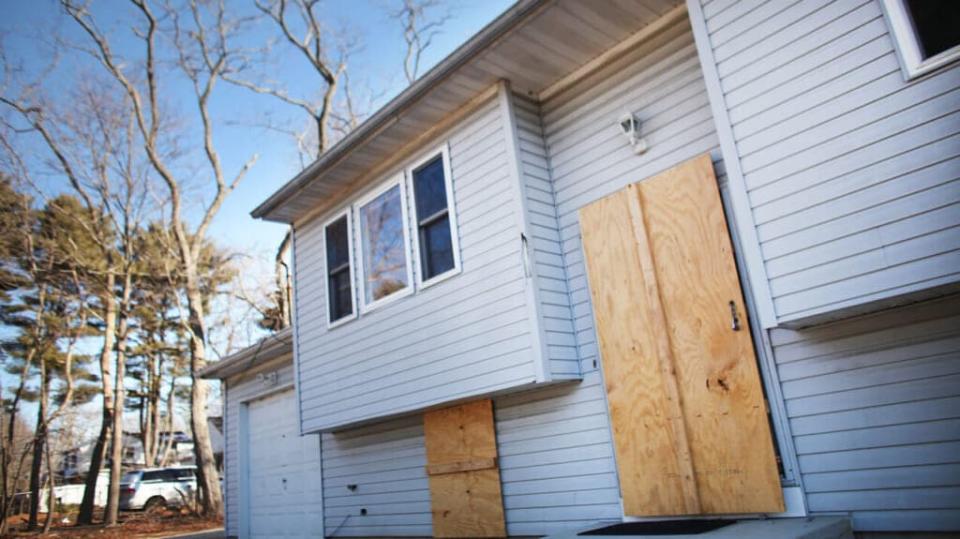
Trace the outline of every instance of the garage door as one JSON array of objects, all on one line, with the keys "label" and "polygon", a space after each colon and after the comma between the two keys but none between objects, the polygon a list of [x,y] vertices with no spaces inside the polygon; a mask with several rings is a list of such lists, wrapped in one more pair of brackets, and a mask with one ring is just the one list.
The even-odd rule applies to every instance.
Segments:
[{"label": "garage door", "polygon": [[321,473],[319,439],[318,435],[298,436],[294,394],[291,390],[268,398],[250,403],[247,416],[247,425],[249,456],[249,505],[247,509],[250,537],[260,538],[293,537],[323,537],[322,521]]}]

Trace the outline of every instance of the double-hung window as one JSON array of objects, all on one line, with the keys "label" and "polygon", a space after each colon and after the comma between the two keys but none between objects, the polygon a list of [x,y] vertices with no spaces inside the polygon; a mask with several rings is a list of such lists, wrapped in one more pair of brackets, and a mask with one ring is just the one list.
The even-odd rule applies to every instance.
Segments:
[{"label": "double-hung window", "polygon": [[344,212],[324,225],[324,245],[326,264],[328,320],[328,326],[332,326],[340,322],[351,319],[355,316],[353,283],[353,273],[351,263],[351,242],[352,238],[350,216],[350,212]]},{"label": "double-hung window", "polygon": [[454,274],[460,269],[455,215],[452,209],[452,189],[449,171],[449,159],[445,147],[410,169],[409,175],[413,191],[416,234],[416,246],[419,253],[419,281],[425,286]]},{"label": "double-hung window", "polygon": [[[418,264],[417,281],[418,288],[423,288],[453,275],[460,271],[459,246],[447,147],[443,147],[409,168],[406,176],[400,175],[366,195],[324,225],[324,246],[326,263],[328,327],[334,327],[380,305],[412,293],[414,289],[412,257]],[[359,264],[355,282],[352,260]],[[412,194],[413,200],[408,204],[408,194]],[[360,289],[355,291],[355,283],[359,283]],[[359,308],[355,303],[359,297]]]},{"label": "double-hung window", "polygon": [[364,307],[368,308],[402,296],[411,291],[411,269],[408,257],[409,245],[407,230],[406,199],[403,187],[403,182],[398,179],[371,194],[357,205],[357,217],[359,222],[361,263],[363,280]]},{"label": "double-hung window", "polygon": [[960,58],[960,3],[956,0],[883,0],[884,8],[907,79],[925,74]]}]

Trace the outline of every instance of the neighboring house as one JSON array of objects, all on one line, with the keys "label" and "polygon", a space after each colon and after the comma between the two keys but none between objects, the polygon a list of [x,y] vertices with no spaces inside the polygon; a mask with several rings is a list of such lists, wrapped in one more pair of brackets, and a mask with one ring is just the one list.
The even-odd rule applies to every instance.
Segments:
[{"label": "neighboring house", "polygon": [[230,536],[484,536],[565,533],[607,522],[682,515],[844,515],[858,532],[945,532],[960,529],[960,115],[960,37],[948,17],[908,11],[937,3],[896,0],[770,2],[721,0],[525,0],[513,6],[259,206],[253,216],[291,224],[294,230],[295,328],[208,368],[207,376],[225,378],[227,530]]},{"label": "neighboring house", "polygon": [[[89,469],[95,441],[91,440],[69,450],[61,452],[59,463],[56,473],[59,482],[76,483],[84,481]],[[191,435],[182,431],[176,431],[171,433],[165,432],[160,433],[160,446],[166,448],[167,441],[172,437],[170,448],[171,453],[167,463],[172,466],[189,465],[195,464],[194,447]],[[125,468],[141,468],[145,466],[145,457],[140,434],[126,432],[123,437],[124,443],[122,462]],[[222,468],[222,458],[224,447],[224,439],[222,431],[222,418],[212,417],[208,419],[212,447],[218,463],[218,468]],[[108,452],[106,465],[109,466],[110,457]]]}]

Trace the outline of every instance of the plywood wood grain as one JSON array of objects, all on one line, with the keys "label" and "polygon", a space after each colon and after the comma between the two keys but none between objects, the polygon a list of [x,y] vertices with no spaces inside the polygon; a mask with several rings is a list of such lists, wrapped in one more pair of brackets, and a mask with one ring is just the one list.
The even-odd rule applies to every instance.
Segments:
[{"label": "plywood wood grain", "polygon": [[499,470],[497,466],[497,452],[492,403],[489,399],[424,413],[424,425],[434,537],[502,537],[506,535]]},{"label": "plywood wood grain", "polygon": [[[641,183],[639,191],[659,283],[659,291],[669,324],[668,333],[673,353],[702,506],[705,513],[772,512],[783,511],[782,495],[763,394],[731,245],[711,159],[705,155]],[[739,329],[733,330],[732,302],[738,319]]]},{"label": "plywood wood grain", "polygon": [[[784,510],[779,478],[760,381],[730,243],[711,160],[706,155],[633,185],[580,210],[581,228],[615,442],[625,513],[634,516],[733,513],[776,512]],[[738,326],[733,326],[731,311],[737,312]]]},{"label": "plywood wood grain", "polygon": [[462,461],[439,464],[427,464],[426,471],[428,475],[438,475],[462,472],[488,469],[497,467],[497,458],[476,458]]},{"label": "plywood wood grain", "polygon": [[603,366],[625,513],[629,515],[672,515],[697,513],[698,507],[689,494],[692,478],[683,471],[689,468],[689,459],[683,462],[684,434],[674,429],[673,422],[683,415],[661,371],[658,329],[662,324],[645,302],[647,291],[630,207],[638,203],[636,189],[627,189],[605,198],[581,210],[580,223]]}]

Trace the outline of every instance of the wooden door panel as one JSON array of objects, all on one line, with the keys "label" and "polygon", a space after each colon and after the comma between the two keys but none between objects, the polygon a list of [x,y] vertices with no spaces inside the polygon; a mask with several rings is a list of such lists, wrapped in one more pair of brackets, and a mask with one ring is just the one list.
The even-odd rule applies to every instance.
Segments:
[{"label": "wooden door panel", "polygon": [[434,537],[502,537],[506,535],[493,415],[492,401],[484,400],[424,413],[424,425],[427,460],[426,468],[429,480]]},{"label": "wooden door panel", "polygon": [[658,323],[645,300],[647,289],[637,237],[643,235],[642,222],[635,218],[639,203],[636,185],[598,201],[581,211],[580,221],[601,351],[625,514],[693,514],[699,511],[688,455],[684,455],[685,435],[674,427],[683,416],[669,379],[663,378],[659,361],[636,361],[631,358],[657,358]]},{"label": "wooden door panel", "polygon": [[[783,500],[761,386],[724,215],[710,158],[706,155],[627,188],[581,210],[581,228],[606,383],[626,514],[633,515],[675,515],[697,513],[782,512]],[[732,327],[735,312],[739,326]],[[650,475],[650,468],[664,470]]]}]

